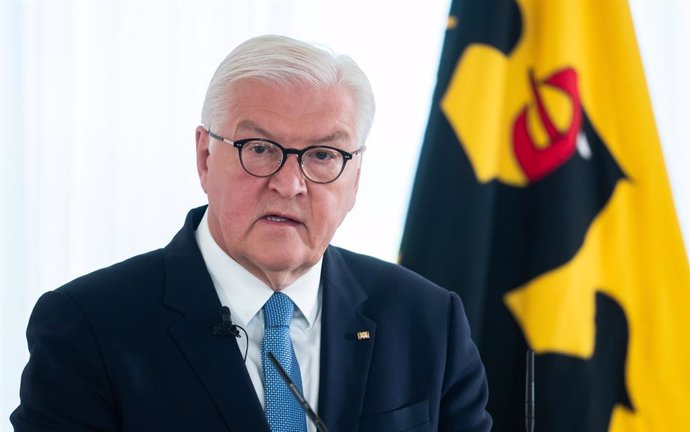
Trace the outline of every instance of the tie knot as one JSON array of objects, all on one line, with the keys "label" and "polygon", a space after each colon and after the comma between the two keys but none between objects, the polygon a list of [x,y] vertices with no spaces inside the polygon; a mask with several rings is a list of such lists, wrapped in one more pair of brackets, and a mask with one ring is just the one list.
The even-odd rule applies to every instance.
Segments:
[{"label": "tie knot", "polygon": [[294,309],[294,304],[288,296],[282,293],[275,292],[263,306],[265,326],[270,327],[289,326]]}]

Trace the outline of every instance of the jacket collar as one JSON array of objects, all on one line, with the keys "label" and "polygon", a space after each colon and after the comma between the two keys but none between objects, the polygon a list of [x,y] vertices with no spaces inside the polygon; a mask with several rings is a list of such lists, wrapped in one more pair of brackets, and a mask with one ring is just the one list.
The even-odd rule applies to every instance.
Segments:
[{"label": "jacket collar", "polygon": [[319,414],[330,430],[356,430],[362,410],[367,380],[375,339],[376,324],[361,312],[368,296],[359,281],[349,268],[339,248],[329,247],[324,256],[322,275],[323,290],[320,382],[319,397]]},{"label": "jacket collar", "polygon": [[168,329],[170,333],[211,396],[229,428],[235,430],[270,431],[262,409],[258,397],[246,397],[256,393],[246,369],[238,346],[232,337],[213,335],[213,327],[219,322],[221,305],[195,239],[194,232],[204,214],[206,206],[190,210],[183,227],[164,250],[164,255],[166,274],[165,291],[163,301],[165,305],[181,313],[181,318]]}]

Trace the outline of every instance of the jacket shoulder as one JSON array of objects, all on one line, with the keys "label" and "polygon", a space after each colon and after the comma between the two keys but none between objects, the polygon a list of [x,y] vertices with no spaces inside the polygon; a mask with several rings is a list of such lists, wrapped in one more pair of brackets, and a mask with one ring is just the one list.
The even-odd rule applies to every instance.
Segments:
[{"label": "jacket shoulder", "polygon": [[165,272],[165,265],[163,257],[163,249],[159,249],[130,258],[123,261],[79,277],[67,283],[56,290],[73,298],[94,299],[101,298],[122,297],[126,298],[134,295],[141,296],[144,292],[158,287],[162,288]]},{"label": "jacket shoulder", "polygon": [[441,298],[448,302],[448,297],[451,292],[420,275],[400,265],[337,247],[331,247],[330,255],[336,259],[340,258],[352,273],[371,294],[379,292],[394,292],[396,296],[407,295],[416,296],[422,294],[427,297],[436,298]]}]

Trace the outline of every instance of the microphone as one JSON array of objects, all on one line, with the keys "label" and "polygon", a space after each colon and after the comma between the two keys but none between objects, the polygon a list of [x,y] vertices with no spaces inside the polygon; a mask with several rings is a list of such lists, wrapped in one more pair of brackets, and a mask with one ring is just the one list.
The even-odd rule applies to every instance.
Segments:
[{"label": "microphone", "polygon": [[527,432],[534,432],[535,414],[535,381],[534,358],[534,351],[528,349],[526,359],[526,374],[525,397],[525,423]]},{"label": "microphone", "polygon": [[240,335],[239,330],[238,331],[239,326],[233,324],[231,318],[231,314],[230,309],[226,306],[221,307],[221,321],[213,327],[213,335],[224,336],[228,336],[232,335],[239,339]]},{"label": "microphone", "polygon": [[328,432],[328,430],[319,416],[314,412],[300,391],[296,386],[272,352],[268,352],[268,357],[278,371],[290,390],[310,419],[314,424],[319,432]]},{"label": "microphone", "polygon": [[243,357],[243,361],[246,363],[249,342],[247,333],[245,329],[232,323],[231,314],[230,309],[226,306],[221,307],[221,317],[220,322],[213,327],[213,335],[220,336],[233,336],[241,339],[240,330],[244,333],[246,342],[245,343],[245,348]]}]

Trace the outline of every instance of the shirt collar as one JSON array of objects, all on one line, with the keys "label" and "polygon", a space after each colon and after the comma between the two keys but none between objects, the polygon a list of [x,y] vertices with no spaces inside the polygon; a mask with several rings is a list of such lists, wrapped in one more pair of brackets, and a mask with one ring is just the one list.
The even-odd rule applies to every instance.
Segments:
[{"label": "shirt collar", "polygon": [[[262,281],[248,271],[223,251],[213,238],[208,227],[208,210],[204,215],[195,232],[195,236],[207,268],[210,274],[222,305],[230,307],[233,322],[245,327],[249,322],[262,308],[274,291]],[[290,297],[300,314],[307,322],[310,328],[313,324],[320,310],[318,299],[319,294],[322,258],[314,266],[292,284],[280,291]]]}]

